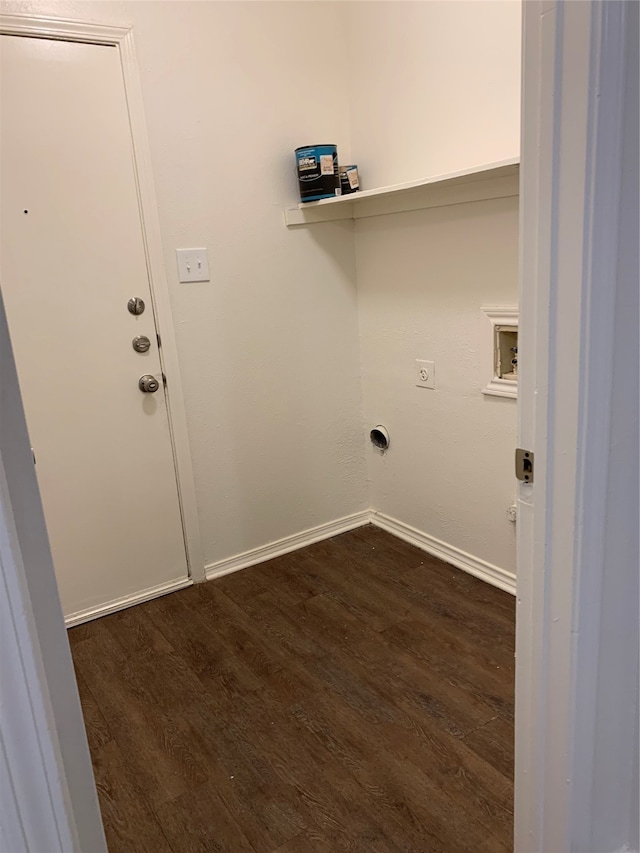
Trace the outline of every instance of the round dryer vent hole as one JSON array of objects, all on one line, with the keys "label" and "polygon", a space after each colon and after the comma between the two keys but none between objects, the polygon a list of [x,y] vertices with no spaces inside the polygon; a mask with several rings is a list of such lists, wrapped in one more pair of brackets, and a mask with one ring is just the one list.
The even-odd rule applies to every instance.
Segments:
[{"label": "round dryer vent hole", "polygon": [[385,451],[388,449],[390,442],[389,434],[385,427],[381,425],[378,425],[372,429],[370,433],[370,439],[373,445],[380,450]]}]

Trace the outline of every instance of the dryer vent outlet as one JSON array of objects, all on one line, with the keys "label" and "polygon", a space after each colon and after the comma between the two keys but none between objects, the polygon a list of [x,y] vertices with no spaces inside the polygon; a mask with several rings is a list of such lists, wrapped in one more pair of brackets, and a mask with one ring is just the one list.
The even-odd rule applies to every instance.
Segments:
[{"label": "dryer vent outlet", "polygon": [[389,434],[386,428],[382,425],[378,425],[372,429],[370,433],[370,439],[373,445],[381,451],[385,451],[388,449],[390,442]]}]

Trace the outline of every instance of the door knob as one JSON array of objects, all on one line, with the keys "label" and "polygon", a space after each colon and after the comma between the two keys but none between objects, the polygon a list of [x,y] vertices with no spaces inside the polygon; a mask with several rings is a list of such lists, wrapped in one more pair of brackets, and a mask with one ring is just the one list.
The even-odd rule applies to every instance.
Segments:
[{"label": "door knob", "polygon": [[138,385],[140,390],[145,393],[154,393],[158,390],[159,386],[159,382],[154,376],[149,374],[146,374],[140,377]]},{"label": "door knob", "polygon": [[150,339],[146,336],[142,335],[133,338],[132,343],[133,348],[136,352],[143,353],[148,351],[151,345]]},{"label": "door knob", "polygon": [[143,313],[145,309],[145,304],[144,300],[138,297],[133,297],[128,300],[127,307],[130,313],[134,315],[139,315]]}]

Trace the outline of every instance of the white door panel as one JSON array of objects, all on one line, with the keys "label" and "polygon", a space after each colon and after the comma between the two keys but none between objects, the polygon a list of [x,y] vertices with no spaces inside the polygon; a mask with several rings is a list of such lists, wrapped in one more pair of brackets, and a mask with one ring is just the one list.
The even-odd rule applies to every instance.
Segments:
[{"label": "white door panel", "polygon": [[[2,75],[1,128],[2,190],[1,281],[64,612],[68,616],[187,576],[187,568],[165,398],[161,387],[156,394],[141,394],[137,379],[146,372],[161,377],[132,155],[131,138],[118,50],[114,47],[2,35],[0,58]],[[143,298],[147,308],[141,316],[130,315],[126,305],[132,295]],[[132,338],[146,334],[153,344],[145,355],[133,351]]]}]

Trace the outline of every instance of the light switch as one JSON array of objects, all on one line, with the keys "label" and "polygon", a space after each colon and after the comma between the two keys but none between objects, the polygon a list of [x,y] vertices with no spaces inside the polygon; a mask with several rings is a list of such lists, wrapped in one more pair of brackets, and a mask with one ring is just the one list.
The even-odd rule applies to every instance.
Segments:
[{"label": "light switch", "polygon": [[176,252],[180,282],[197,282],[210,281],[207,252],[206,248],[199,248],[195,249],[177,249]]}]

